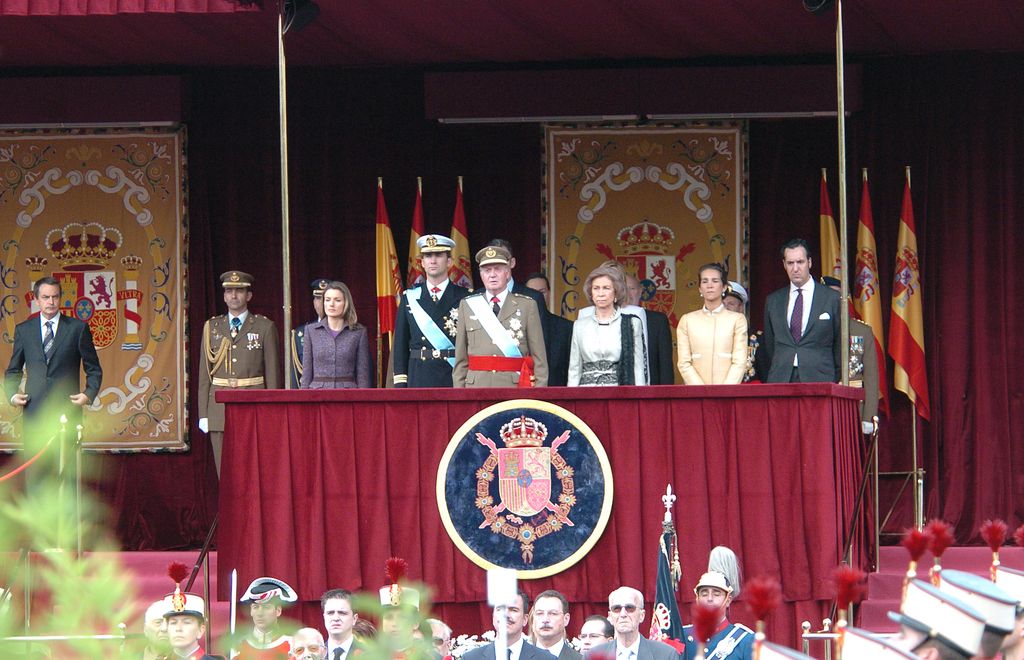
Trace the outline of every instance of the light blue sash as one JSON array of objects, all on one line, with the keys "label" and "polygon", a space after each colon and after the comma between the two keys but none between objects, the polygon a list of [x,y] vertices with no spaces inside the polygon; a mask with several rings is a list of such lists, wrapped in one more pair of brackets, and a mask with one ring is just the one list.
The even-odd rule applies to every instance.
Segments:
[{"label": "light blue sash", "polygon": [[524,357],[516,342],[494,314],[491,306],[483,295],[475,295],[466,298],[467,303],[482,325],[484,330],[498,349],[502,352],[505,357],[516,358]]},{"label": "light blue sash", "polygon": [[[418,299],[421,289],[417,287],[407,290],[404,294],[410,307],[411,312],[416,323],[427,339],[435,349],[442,350],[454,349],[454,345],[447,334],[443,332],[421,306]],[[454,357],[448,357],[447,362],[454,368],[455,361]]]}]

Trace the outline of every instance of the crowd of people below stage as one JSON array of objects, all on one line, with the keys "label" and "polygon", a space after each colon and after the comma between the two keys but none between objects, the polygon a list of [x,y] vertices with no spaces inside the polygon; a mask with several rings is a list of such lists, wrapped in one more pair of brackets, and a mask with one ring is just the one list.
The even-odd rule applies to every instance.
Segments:
[{"label": "crowd of people below stage", "polygon": [[[607,610],[584,617],[575,638],[570,637],[570,603],[562,593],[548,589],[531,597],[521,589],[492,610],[493,631],[480,636],[463,634],[455,637],[449,625],[420,613],[420,592],[403,581],[404,560],[389,558],[388,583],[379,590],[380,607],[374,613],[380,622],[379,632],[359,610],[359,598],[345,589],[329,589],[320,599],[324,628],[289,629],[281,617],[284,609],[298,600],[296,592],[284,581],[268,577],[254,579],[239,602],[248,608],[251,624],[243,636],[226,641],[229,656],[243,659],[346,660],[360,655],[393,660],[496,660],[496,648],[505,647],[508,660],[670,660],[807,660],[807,655],[768,641],[745,625],[729,621],[730,606],[740,594],[740,573],[736,556],[729,548],[718,547],[711,551],[707,570],[694,586],[693,622],[673,635],[668,608],[658,604],[651,609],[647,635],[640,625],[649,620],[643,593],[632,587],[622,586],[609,593]],[[994,559],[991,580],[956,570],[938,570],[931,583],[907,579],[899,611],[888,614],[901,627],[897,634],[881,637],[839,622],[835,655],[846,660],[965,660],[972,658],[1024,659],[1024,572],[1003,567]],[[201,647],[207,622],[201,597],[181,592],[180,587],[148,609],[143,625],[146,647],[140,655],[146,660],[208,657]],[[748,607],[759,616],[758,629],[782,599],[779,582],[760,578],[746,584]]]}]

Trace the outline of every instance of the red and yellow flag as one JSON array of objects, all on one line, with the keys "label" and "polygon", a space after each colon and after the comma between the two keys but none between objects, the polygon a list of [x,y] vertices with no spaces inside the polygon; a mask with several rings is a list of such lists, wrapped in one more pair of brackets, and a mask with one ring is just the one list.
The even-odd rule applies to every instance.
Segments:
[{"label": "red and yellow flag", "polygon": [[860,319],[872,329],[877,355],[880,395],[879,407],[882,412],[888,413],[888,391],[886,371],[884,326],[881,303],[877,253],[869,190],[867,168],[862,169],[862,194],[857,236],[856,262],[854,272],[854,307]]},{"label": "red and yellow flag", "polygon": [[910,187],[910,169],[908,166],[903,197],[894,274],[889,339],[889,353],[895,361],[894,385],[896,389],[905,393],[914,405],[917,413],[926,420],[930,419],[930,413],[925,356],[922,302],[922,286]]},{"label": "red and yellow flag", "polygon": [[841,252],[839,239],[836,231],[834,217],[827,188],[826,171],[823,167],[821,171],[820,194],[820,211],[819,215],[821,254],[821,275],[842,279],[840,256]]},{"label": "red and yellow flag", "polygon": [[376,219],[376,283],[379,331],[383,334],[394,331],[397,312],[397,303],[402,287],[397,254],[385,204],[382,187],[382,179],[378,178],[378,185]]},{"label": "red and yellow flag", "polygon": [[422,178],[417,176],[417,190],[410,235],[409,254],[407,268],[407,286],[412,287],[425,280],[425,275],[420,260],[417,242],[424,233],[424,218],[422,206]]},{"label": "red and yellow flag", "polygon": [[463,178],[459,175],[458,180],[455,208],[450,238],[455,242],[455,247],[452,251],[453,264],[449,270],[449,279],[456,284],[472,290],[473,286],[472,265],[466,221],[463,205]]}]

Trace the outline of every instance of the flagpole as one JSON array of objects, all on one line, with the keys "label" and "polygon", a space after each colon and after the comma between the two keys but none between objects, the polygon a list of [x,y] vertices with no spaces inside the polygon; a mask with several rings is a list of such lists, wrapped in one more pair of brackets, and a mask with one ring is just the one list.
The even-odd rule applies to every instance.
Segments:
[{"label": "flagpole", "polygon": [[[290,227],[289,204],[288,171],[287,119],[286,104],[286,77],[283,17],[279,12],[278,19],[278,62],[280,138],[282,225],[282,282],[284,325],[285,337],[290,337],[292,325],[290,274]],[[286,390],[291,388],[292,361],[290,341],[282,342],[284,353],[284,381]]]},{"label": "flagpole", "polygon": [[841,321],[841,383],[845,386],[849,386],[849,293],[847,251],[847,209],[845,119],[844,64],[843,28],[842,15],[842,0],[836,0],[837,16],[836,39],[837,76],[838,164],[838,175],[841,293],[840,317]]},{"label": "flagpole", "polygon": [[[918,461],[918,431],[917,427],[918,413],[916,398],[912,403],[912,454],[914,483],[913,496],[915,525],[917,529],[922,529],[924,524],[923,499],[923,493],[924,479]],[[906,187],[911,190],[911,169],[909,165],[905,168]]]}]

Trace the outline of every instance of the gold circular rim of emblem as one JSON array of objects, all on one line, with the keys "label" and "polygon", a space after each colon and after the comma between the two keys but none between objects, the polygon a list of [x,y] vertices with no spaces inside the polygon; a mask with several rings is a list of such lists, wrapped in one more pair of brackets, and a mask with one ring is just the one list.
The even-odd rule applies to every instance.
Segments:
[{"label": "gold circular rim of emblem", "polygon": [[528,408],[555,414],[573,424],[586,438],[599,461],[605,480],[604,496],[598,520],[588,538],[569,557],[549,566],[536,569],[516,569],[518,579],[533,579],[547,577],[557,574],[573,566],[585,557],[601,537],[609,522],[614,495],[613,475],[607,454],[595,432],[580,418],[564,408],[548,402],[530,399],[517,399],[497,403],[479,411],[463,423],[451,438],[439,463],[436,484],[436,492],[439,515],[449,536],[461,553],[483,569],[504,568],[481,556],[468,546],[456,529],[450,517],[445,494],[446,475],[448,466],[454,453],[468,433],[484,419],[509,410]]}]

